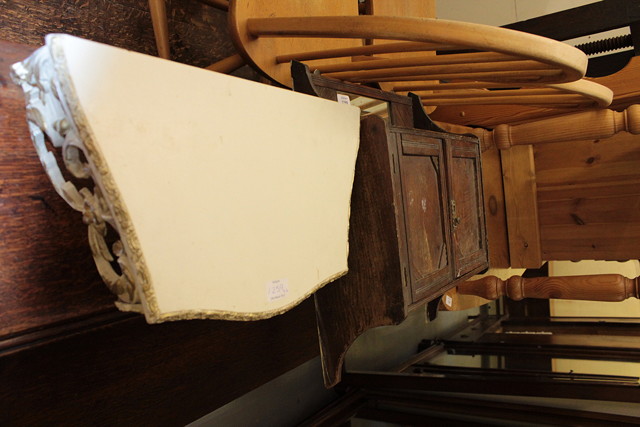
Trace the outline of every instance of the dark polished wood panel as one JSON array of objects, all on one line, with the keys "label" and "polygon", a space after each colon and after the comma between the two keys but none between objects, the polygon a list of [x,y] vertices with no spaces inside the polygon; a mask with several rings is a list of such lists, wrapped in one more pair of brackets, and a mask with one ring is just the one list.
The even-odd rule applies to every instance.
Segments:
[{"label": "dark polished wood panel", "polygon": [[88,315],[94,312],[113,309],[113,298],[102,282],[95,267],[80,214],[72,210],[54,190],[41,165],[30,138],[26,121],[24,97],[19,87],[11,82],[9,68],[11,64],[27,57],[34,49],[27,46],[3,42],[0,46],[0,221],[0,330],[0,339]]},{"label": "dark polished wood panel", "polygon": [[308,300],[286,314],[267,320],[253,322],[201,321],[185,321],[148,326],[141,316],[126,315],[103,326],[40,346],[33,346],[0,358],[0,425],[7,426],[29,425],[183,425],[205,415],[222,405],[317,355],[317,341],[312,301]]}]

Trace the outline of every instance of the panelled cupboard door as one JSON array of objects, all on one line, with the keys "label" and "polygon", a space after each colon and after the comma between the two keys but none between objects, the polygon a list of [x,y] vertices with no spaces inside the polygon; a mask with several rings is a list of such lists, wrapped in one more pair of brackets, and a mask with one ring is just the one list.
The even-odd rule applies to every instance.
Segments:
[{"label": "panelled cupboard door", "polygon": [[439,288],[452,280],[452,266],[447,208],[447,190],[445,166],[445,153],[442,140],[421,135],[409,133],[405,131],[397,135],[402,193],[408,258],[408,272],[413,302],[417,302],[431,290]]},{"label": "panelled cupboard door", "polygon": [[454,278],[457,278],[487,263],[487,251],[484,219],[482,215],[483,205],[480,156],[477,144],[471,141],[456,139],[448,139],[446,145],[449,181],[449,211],[451,222],[453,261],[455,268]]}]

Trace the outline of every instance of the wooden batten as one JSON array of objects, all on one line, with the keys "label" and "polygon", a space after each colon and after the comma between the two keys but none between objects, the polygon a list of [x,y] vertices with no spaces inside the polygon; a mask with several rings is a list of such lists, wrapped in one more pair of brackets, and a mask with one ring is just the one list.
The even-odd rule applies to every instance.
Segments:
[{"label": "wooden batten", "polygon": [[510,257],[507,221],[505,202],[505,195],[503,185],[501,159],[499,150],[496,148],[482,152],[483,185],[486,221],[489,255],[489,265],[493,268],[506,268],[510,266]]},{"label": "wooden batten", "polygon": [[538,268],[543,264],[540,239],[538,214],[537,210],[536,179],[533,150],[532,146],[517,146],[501,152],[501,158],[504,188],[510,260],[511,267],[518,268]]}]

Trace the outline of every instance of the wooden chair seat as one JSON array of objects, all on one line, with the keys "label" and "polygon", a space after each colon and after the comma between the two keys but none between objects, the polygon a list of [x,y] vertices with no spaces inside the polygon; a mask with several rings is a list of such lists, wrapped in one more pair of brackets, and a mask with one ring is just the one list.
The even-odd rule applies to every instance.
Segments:
[{"label": "wooden chair seat", "polygon": [[[287,87],[291,86],[289,62],[293,60],[302,61],[313,71],[328,77],[355,83],[379,83],[399,93],[418,92],[427,106],[482,104],[514,104],[553,107],[605,107],[611,102],[612,94],[606,87],[582,80],[588,59],[582,52],[568,45],[538,36],[506,29],[470,23],[402,16],[358,15],[356,2],[303,2],[283,1],[273,2],[234,0],[230,5],[230,31],[240,55],[264,75]],[[402,57],[384,55],[403,53]]]},{"label": "wooden chair seat", "polygon": [[[385,90],[402,93],[417,92],[428,107],[460,105],[519,105],[550,108],[573,108],[606,107],[611,103],[612,93],[604,86],[581,80],[586,71],[587,59],[582,52],[568,45],[538,36],[491,26],[429,18],[434,13],[429,2],[418,5],[395,1],[372,1],[365,15],[359,15],[358,1],[296,1],[290,0],[268,1],[238,0],[197,0],[229,12],[229,29],[239,53],[206,68],[221,72],[231,72],[246,62],[266,76],[284,86],[291,87],[290,60],[304,61],[311,70],[329,77],[355,83],[377,83]],[[164,0],[149,0],[159,56],[169,58],[168,32]]]}]

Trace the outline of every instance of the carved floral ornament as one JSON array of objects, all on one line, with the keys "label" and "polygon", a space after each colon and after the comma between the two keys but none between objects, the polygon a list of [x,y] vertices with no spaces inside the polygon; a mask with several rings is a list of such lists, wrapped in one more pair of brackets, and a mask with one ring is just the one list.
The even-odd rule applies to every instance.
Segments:
[{"label": "carved floral ornament", "polygon": [[[118,297],[117,306],[124,311],[142,312],[141,301],[134,284],[135,269],[121,238],[113,243],[110,250],[106,240],[108,228],[119,230],[112,209],[103,196],[105,190],[96,166],[83,143],[80,126],[74,119],[69,107],[62,96],[63,90],[55,69],[49,46],[44,46],[33,53],[29,58],[12,66],[12,78],[22,89],[25,95],[28,125],[31,137],[39,158],[57,193],[75,210],[82,213],[83,222],[88,226],[88,239],[94,260],[101,277],[110,290]],[[54,153],[47,148],[47,139],[54,147],[59,149],[66,169],[77,179],[91,179],[95,185],[93,189],[83,187],[79,189],[74,183],[64,177]],[[117,272],[111,264],[116,261],[121,272]]]}]

